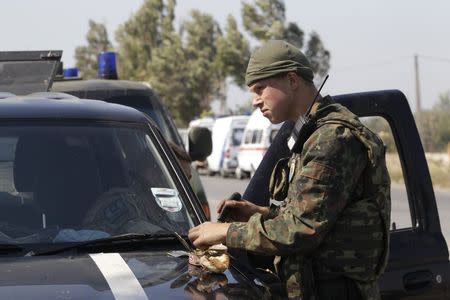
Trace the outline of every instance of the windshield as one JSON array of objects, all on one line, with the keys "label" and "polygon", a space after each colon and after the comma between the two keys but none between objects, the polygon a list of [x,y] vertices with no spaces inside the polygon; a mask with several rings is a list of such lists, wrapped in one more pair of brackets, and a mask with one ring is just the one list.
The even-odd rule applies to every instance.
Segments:
[{"label": "windshield", "polygon": [[186,208],[184,196],[179,194],[175,184],[148,131],[143,128],[106,125],[75,125],[69,126],[53,125],[37,126],[0,126],[0,243],[54,243],[83,241],[130,233],[156,234],[176,231],[184,236],[193,225],[191,208]]}]

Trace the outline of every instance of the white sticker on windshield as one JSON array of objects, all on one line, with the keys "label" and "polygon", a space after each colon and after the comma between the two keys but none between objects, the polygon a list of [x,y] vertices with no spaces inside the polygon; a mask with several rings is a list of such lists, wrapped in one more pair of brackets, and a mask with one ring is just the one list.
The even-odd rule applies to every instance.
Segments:
[{"label": "white sticker on windshield", "polygon": [[182,203],[176,190],[167,188],[151,188],[152,193],[155,198],[155,200],[160,207],[165,210],[171,212],[176,212],[180,211],[182,207]]}]

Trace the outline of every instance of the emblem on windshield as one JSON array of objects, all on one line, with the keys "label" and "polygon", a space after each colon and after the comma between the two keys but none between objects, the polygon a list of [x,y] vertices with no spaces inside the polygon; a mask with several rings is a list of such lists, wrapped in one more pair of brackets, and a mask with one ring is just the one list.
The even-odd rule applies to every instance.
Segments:
[{"label": "emblem on windshield", "polygon": [[158,205],[163,209],[170,212],[176,212],[180,211],[182,207],[182,203],[178,195],[178,191],[174,190],[175,189],[163,188],[151,188],[152,193]]}]

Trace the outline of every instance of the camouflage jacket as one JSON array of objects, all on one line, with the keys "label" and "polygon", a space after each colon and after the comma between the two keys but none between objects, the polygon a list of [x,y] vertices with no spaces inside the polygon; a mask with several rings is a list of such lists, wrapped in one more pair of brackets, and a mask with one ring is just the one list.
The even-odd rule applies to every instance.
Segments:
[{"label": "camouflage jacket", "polygon": [[384,153],[384,146],[379,138],[360,123],[357,117],[341,105],[333,103],[329,96],[315,104],[313,111],[317,124],[316,129],[305,143],[301,153],[294,153],[290,158],[279,161],[272,174],[271,187],[272,196],[276,199],[287,197],[281,208],[271,208],[271,213],[264,218],[261,214],[255,214],[245,223],[232,223],[228,230],[226,243],[228,247],[242,249],[268,255],[276,255],[275,266],[281,280],[285,282],[289,298],[296,299],[316,299],[314,295],[314,281],[346,277],[355,281],[364,299],[379,299],[377,279],[384,270],[387,260],[390,217],[390,179],[386,167]]}]

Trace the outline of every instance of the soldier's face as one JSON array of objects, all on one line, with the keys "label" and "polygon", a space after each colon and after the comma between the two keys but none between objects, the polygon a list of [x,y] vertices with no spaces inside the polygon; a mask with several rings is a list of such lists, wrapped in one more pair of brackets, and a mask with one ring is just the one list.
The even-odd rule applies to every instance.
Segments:
[{"label": "soldier's face", "polygon": [[292,114],[295,110],[294,103],[294,96],[288,79],[285,75],[281,77],[275,77],[261,80],[257,82],[250,87],[250,90],[253,94],[253,99],[252,103],[255,108],[259,108],[265,117],[269,119],[271,123],[277,124],[284,121],[292,118]]}]

